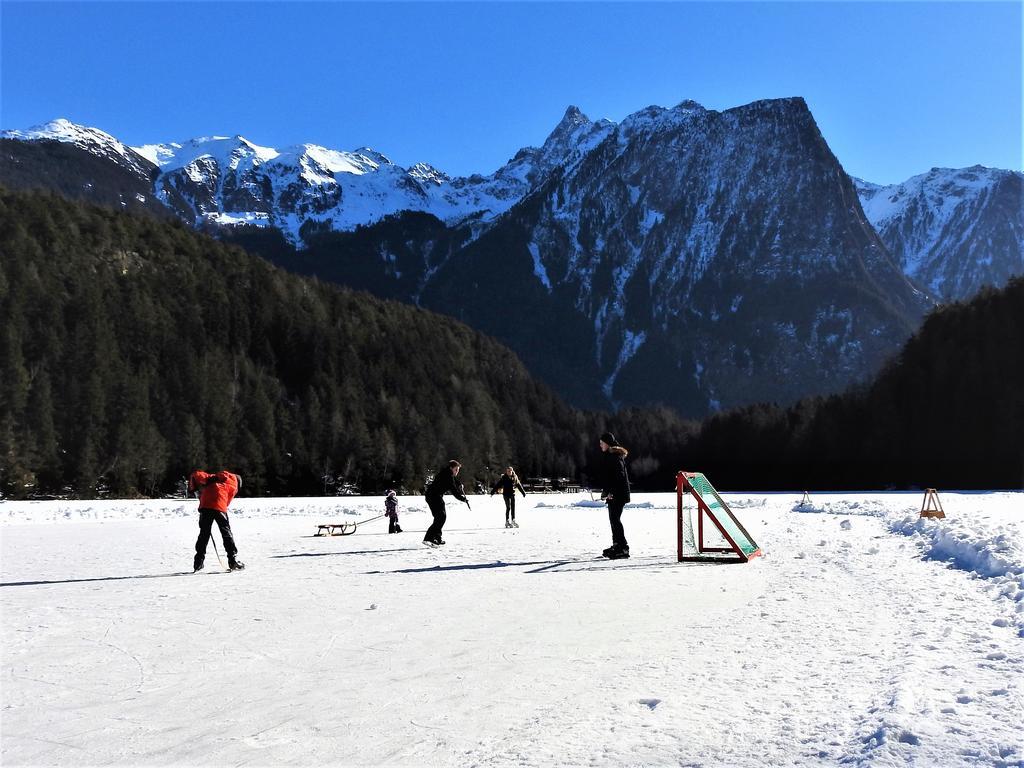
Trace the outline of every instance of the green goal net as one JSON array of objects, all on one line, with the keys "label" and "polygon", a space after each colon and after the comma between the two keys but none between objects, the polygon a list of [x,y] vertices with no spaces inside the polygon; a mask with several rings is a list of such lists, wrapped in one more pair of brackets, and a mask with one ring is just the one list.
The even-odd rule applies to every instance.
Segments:
[{"label": "green goal net", "polygon": [[762,553],[759,547],[712,485],[702,473],[680,472],[677,476],[678,546],[679,560],[707,560],[746,561]]}]

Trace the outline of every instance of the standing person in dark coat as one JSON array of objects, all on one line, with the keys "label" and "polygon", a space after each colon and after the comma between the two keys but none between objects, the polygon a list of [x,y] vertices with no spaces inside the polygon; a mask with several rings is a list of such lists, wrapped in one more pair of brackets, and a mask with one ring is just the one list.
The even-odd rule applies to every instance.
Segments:
[{"label": "standing person in dark coat", "polygon": [[607,503],[613,543],[611,547],[603,551],[603,555],[611,559],[629,558],[629,548],[621,521],[623,508],[630,500],[630,487],[628,473],[624,462],[628,454],[628,450],[619,445],[613,434],[606,432],[599,437],[599,445],[602,452],[602,498]]},{"label": "standing person in dark coat", "polygon": [[448,492],[469,506],[469,502],[464,493],[462,485],[457,479],[461,466],[459,461],[452,459],[447,465],[437,472],[433,480],[426,489],[425,498],[433,517],[433,522],[426,532],[422,543],[432,546],[437,546],[446,544],[442,538],[442,531],[446,518],[445,504],[442,496]]},{"label": "standing person in dark coat", "polygon": [[194,571],[200,571],[204,566],[206,548],[211,535],[212,526],[215,521],[220,531],[227,556],[230,570],[241,570],[246,566],[236,559],[237,549],[231,530],[227,510],[229,505],[241,488],[241,477],[225,470],[213,474],[197,470],[192,473],[189,479],[189,492],[198,492],[200,496],[199,523],[200,532],[196,544],[196,553],[194,559]]},{"label": "standing person in dark coat", "polygon": [[506,528],[519,527],[515,519],[515,492],[517,488],[525,498],[526,493],[513,467],[509,466],[499,478],[491,492],[492,496],[500,490],[502,494],[505,504]]}]

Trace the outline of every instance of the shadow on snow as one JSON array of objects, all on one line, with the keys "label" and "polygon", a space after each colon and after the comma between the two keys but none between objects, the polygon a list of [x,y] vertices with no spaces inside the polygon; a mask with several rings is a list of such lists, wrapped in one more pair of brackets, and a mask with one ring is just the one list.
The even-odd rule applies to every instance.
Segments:
[{"label": "shadow on snow", "polygon": [[[366,571],[365,575],[433,573],[453,571],[540,566],[523,572],[531,574],[540,573],[562,573],[650,568],[681,567],[699,566],[699,563],[680,563],[655,556],[645,558],[636,558],[629,560],[610,560],[599,558],[582,560],[566,559],[547,561],[496,561],[485,563],[457,564],[453,565],[437,565],[426,567],[399,569],[388,571]],[[635,562],[641,559],[646,562]]]},{"label": "shadow on snow", "polygon": [[[63,584],[97,582],[125,580],[168,578],[195,574],[191,571],[178,572],[161,574],[147,574],[127,576],[101,577],[70,579],[43,580],[12,582],[0,582],[0,587],[8,587]],[[210,570],[203,572],[204,576],[229,573],[229,571]]]}]

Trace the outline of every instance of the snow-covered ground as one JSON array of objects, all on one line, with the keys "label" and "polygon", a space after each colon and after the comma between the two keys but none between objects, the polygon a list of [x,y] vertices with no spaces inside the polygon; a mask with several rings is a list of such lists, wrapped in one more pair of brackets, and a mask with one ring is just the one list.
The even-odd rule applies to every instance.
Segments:
[{"label": "snow-covered ground", "polygon": [[383,512],[383,498],[237,500],[231,516],[245,572],[221,573],[211,548],[204,573],[188,575],[196,529],[195,501],[0,502],[2,642],[2,765],[482,765],[921,765],[1024,766],[1024,494],[942,493],[947,520],[918,520],[921,494],[852,494],[813,495],[810,507],[798,509],[799,494],[724,495],[766,554],[746,565],[676,564],[674,494],[638,494],[623,517],[634,558],[620,562],[594,558],[610,542],[606,514],[582,496],[534,495],[519,500],[519,529],[505,530],[501,500],[471,496],[472,510],[450,501],[445,547],[433,550],[419,544],[429,516],[422,498],[401,498],[403,534],[387,535],[385,519],[365,523],[351,537],[313,537],[316,522],[368,519]]}]

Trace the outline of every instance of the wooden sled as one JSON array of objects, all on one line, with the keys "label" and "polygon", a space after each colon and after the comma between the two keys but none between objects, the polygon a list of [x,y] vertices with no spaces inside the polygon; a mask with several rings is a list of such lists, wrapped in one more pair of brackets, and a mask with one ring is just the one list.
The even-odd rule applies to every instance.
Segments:
[{"label": "wooden sled", "polygon": [[351,522],[330,523],[324,524],[318,524],[316,536],[331,535],[329,536],[341,535],[341,536],[354,534],[358,525],[374,521],[386,516],[382,514],[372,518]]},{"label": "wooden sled", "polygon": [[354,534],[358,524],[354,522],[337,523],[319,524],[315,536],[323,536],[328,535],[332,536],[339,535],[349,535]]}]

